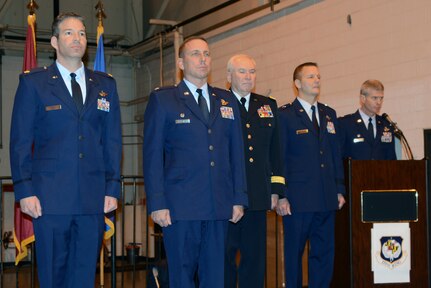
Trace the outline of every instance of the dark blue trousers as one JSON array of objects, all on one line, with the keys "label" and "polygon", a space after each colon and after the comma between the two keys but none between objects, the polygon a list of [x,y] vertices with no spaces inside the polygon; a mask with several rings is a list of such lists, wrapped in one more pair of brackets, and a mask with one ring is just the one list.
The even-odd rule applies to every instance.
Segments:
[{"label": "dark blue trousers", "polygon": [[39,282],[41,288],[94,288],[97,259],[100,253],[104,229],[104,214],[98,214],[96,215],[45,215],[33,220],[35,236],[36,254],[37,266]]},{"label": "dark blue trousers", "polygon": [[[266,259],[266,210],[262,211],[246,211],[242,219],[237,223],[229,223],[226,246],[225,279],[225,288],[260,288],[264,287]],[[240,252],[240,261],[238,267],[236,263],[236,257],[238,252]]]},{"label": "dark blue trousers", "polygon": [[335,211],[327,212],[295,213],[289,216],[283,216],[284,236],[285,266],[286,288],[302,288],[302,257],[307,239],[310,243],[310,247],[308,263],[308,287],[313,288],[325,288],[330,287],[330,283],[332,278],[334,261],[334,243]]},{"label": "dark blue trousers", "polygon": [[167,227],[163,228],[163,235],[169,271],[169,288],[192,288],[196,287],[196,275],[199,282],[199,287],[204,288],[220,288],[224,287],[224,262],[225,240],[228,221],[226,220],[218,221],[209,220],[205,221],[177,221]]}]

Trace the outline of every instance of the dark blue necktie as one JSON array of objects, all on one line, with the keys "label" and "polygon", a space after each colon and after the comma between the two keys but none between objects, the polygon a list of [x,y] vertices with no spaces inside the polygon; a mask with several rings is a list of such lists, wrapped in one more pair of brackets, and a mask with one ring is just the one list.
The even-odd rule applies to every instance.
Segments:
[{"label": "dark blue necktie", "polygon": [[320,134],[319,124],[318,123],[316,115],[315,106],[311,106],[312,112],[312,121],[314,128],[315,128],[318,135]]},{"label": "dark blue necktie", "polygon": [[367,128],[368,132],[369,135],[371,139],[374,139],[374,129],[372,121],[372,120],[371,116],[368,121],[369,121],[368,124]]},{"label": "dark blue necktie", "polygon": [[82,110],[83,106],[83,98],[81,88],[79,84],[76,80],[76,76],[78,76],[74,73],[71,73],[70,76],[71,76],[71,80],[72,96],[77,108],[79,112]]},{"label": "dark blue necktie", "polygon": [[198,94],[198,103],[203,115],[205,120],[208,121],[209,119],[209,110],[207,104],[207,102],[202,93],[202,89],[197,88],[196,91]]}]

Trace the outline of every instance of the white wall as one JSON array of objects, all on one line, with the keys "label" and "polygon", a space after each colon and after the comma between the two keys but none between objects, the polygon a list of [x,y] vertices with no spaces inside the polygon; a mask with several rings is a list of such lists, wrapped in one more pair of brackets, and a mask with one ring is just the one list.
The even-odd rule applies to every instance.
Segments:
[{"label": "white wall", "polygon": [[[369,78],[381,79],[385,86],[385,102],[382,111],[387,113],[396,121],[407,137],[416,159],[424,157],[423,129],[431,128],[431,72],[430,68],[431,60],[431,1],[427,0],[324,0],[303,9],[260,25],[258,19],[250,19],[254,24],[241,33],[231,35],[230,30],[225,29],[205,35],[210,38],[213,67],[211,79],[215,86],[226,87],[225,72],[226,63],[230,56],[238,52],[251,54],[257,60],[257,92],[266,95],[270,91],[272,96],[277,98],[279,105],[292,101],[294,97],[292,86],[292,74],[295,67],[303,62],[312,61],[319,62],[322,79],[322,90],[320,101],[328,104],[337,110],[338,115],[352,113],[357,109],[360,85]],[[350,13],[353,25],[347,24],[347,17]],[[275,10],[274,15],[281,10],[283,2]],[[232,24],[229,29],[236,28]]]}]

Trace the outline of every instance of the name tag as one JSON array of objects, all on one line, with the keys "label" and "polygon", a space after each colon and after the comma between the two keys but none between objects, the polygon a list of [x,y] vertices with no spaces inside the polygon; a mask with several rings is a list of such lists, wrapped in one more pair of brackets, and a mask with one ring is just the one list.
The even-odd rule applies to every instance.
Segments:
[{"label": "name tag", "polygon": [[176,121],[175,119],[175,124],[188,124],[190,123],[190,119],[177,119]]},{"label": "name tag", "polygon": [[51,106],[47,106],[45,107],[45,111],[49,111],[60,110],[62,109],[62,106],[60,105],[53,105]]},{"label": "name tag", "polygon": [[298,135],[302,134],[306,134],[310,132],[309,131],[308,129],[302,129],[300,130],[296,130],[296,134]]},{"label": "name tag", "polygon": [[364,138],[354,138],[353,141],[353,143],[357,143],[364,142]]}]

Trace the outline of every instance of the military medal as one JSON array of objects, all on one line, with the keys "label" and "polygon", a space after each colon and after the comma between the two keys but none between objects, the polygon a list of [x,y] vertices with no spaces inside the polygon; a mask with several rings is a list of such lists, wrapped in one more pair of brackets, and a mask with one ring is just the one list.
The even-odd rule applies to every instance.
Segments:
[{"label": "military medal", "polygon": [[328,133],[332,134],[336,134],[335,127],[334,128],[334,123],[332,121],[328,121],[327,124],[327,129]]},{"label": "military medal", "polygon": [[257,110],[260,118],[273,118],[273,113],[270,106],[269,105],[265,105],[261,107]]},{"label": "military medal", "polygon": [[107,98],[103,98],[101,99],[97,99],[97,109],[102,111],[109,112],[110,110],[110,102],[105,99]]},{"label": "military medal", "polygon": [[234,119],[234,115],[232,107],[223,106],[219,108],[221,109],[220,110],[222,118],[229,119],[235,120]]}]

